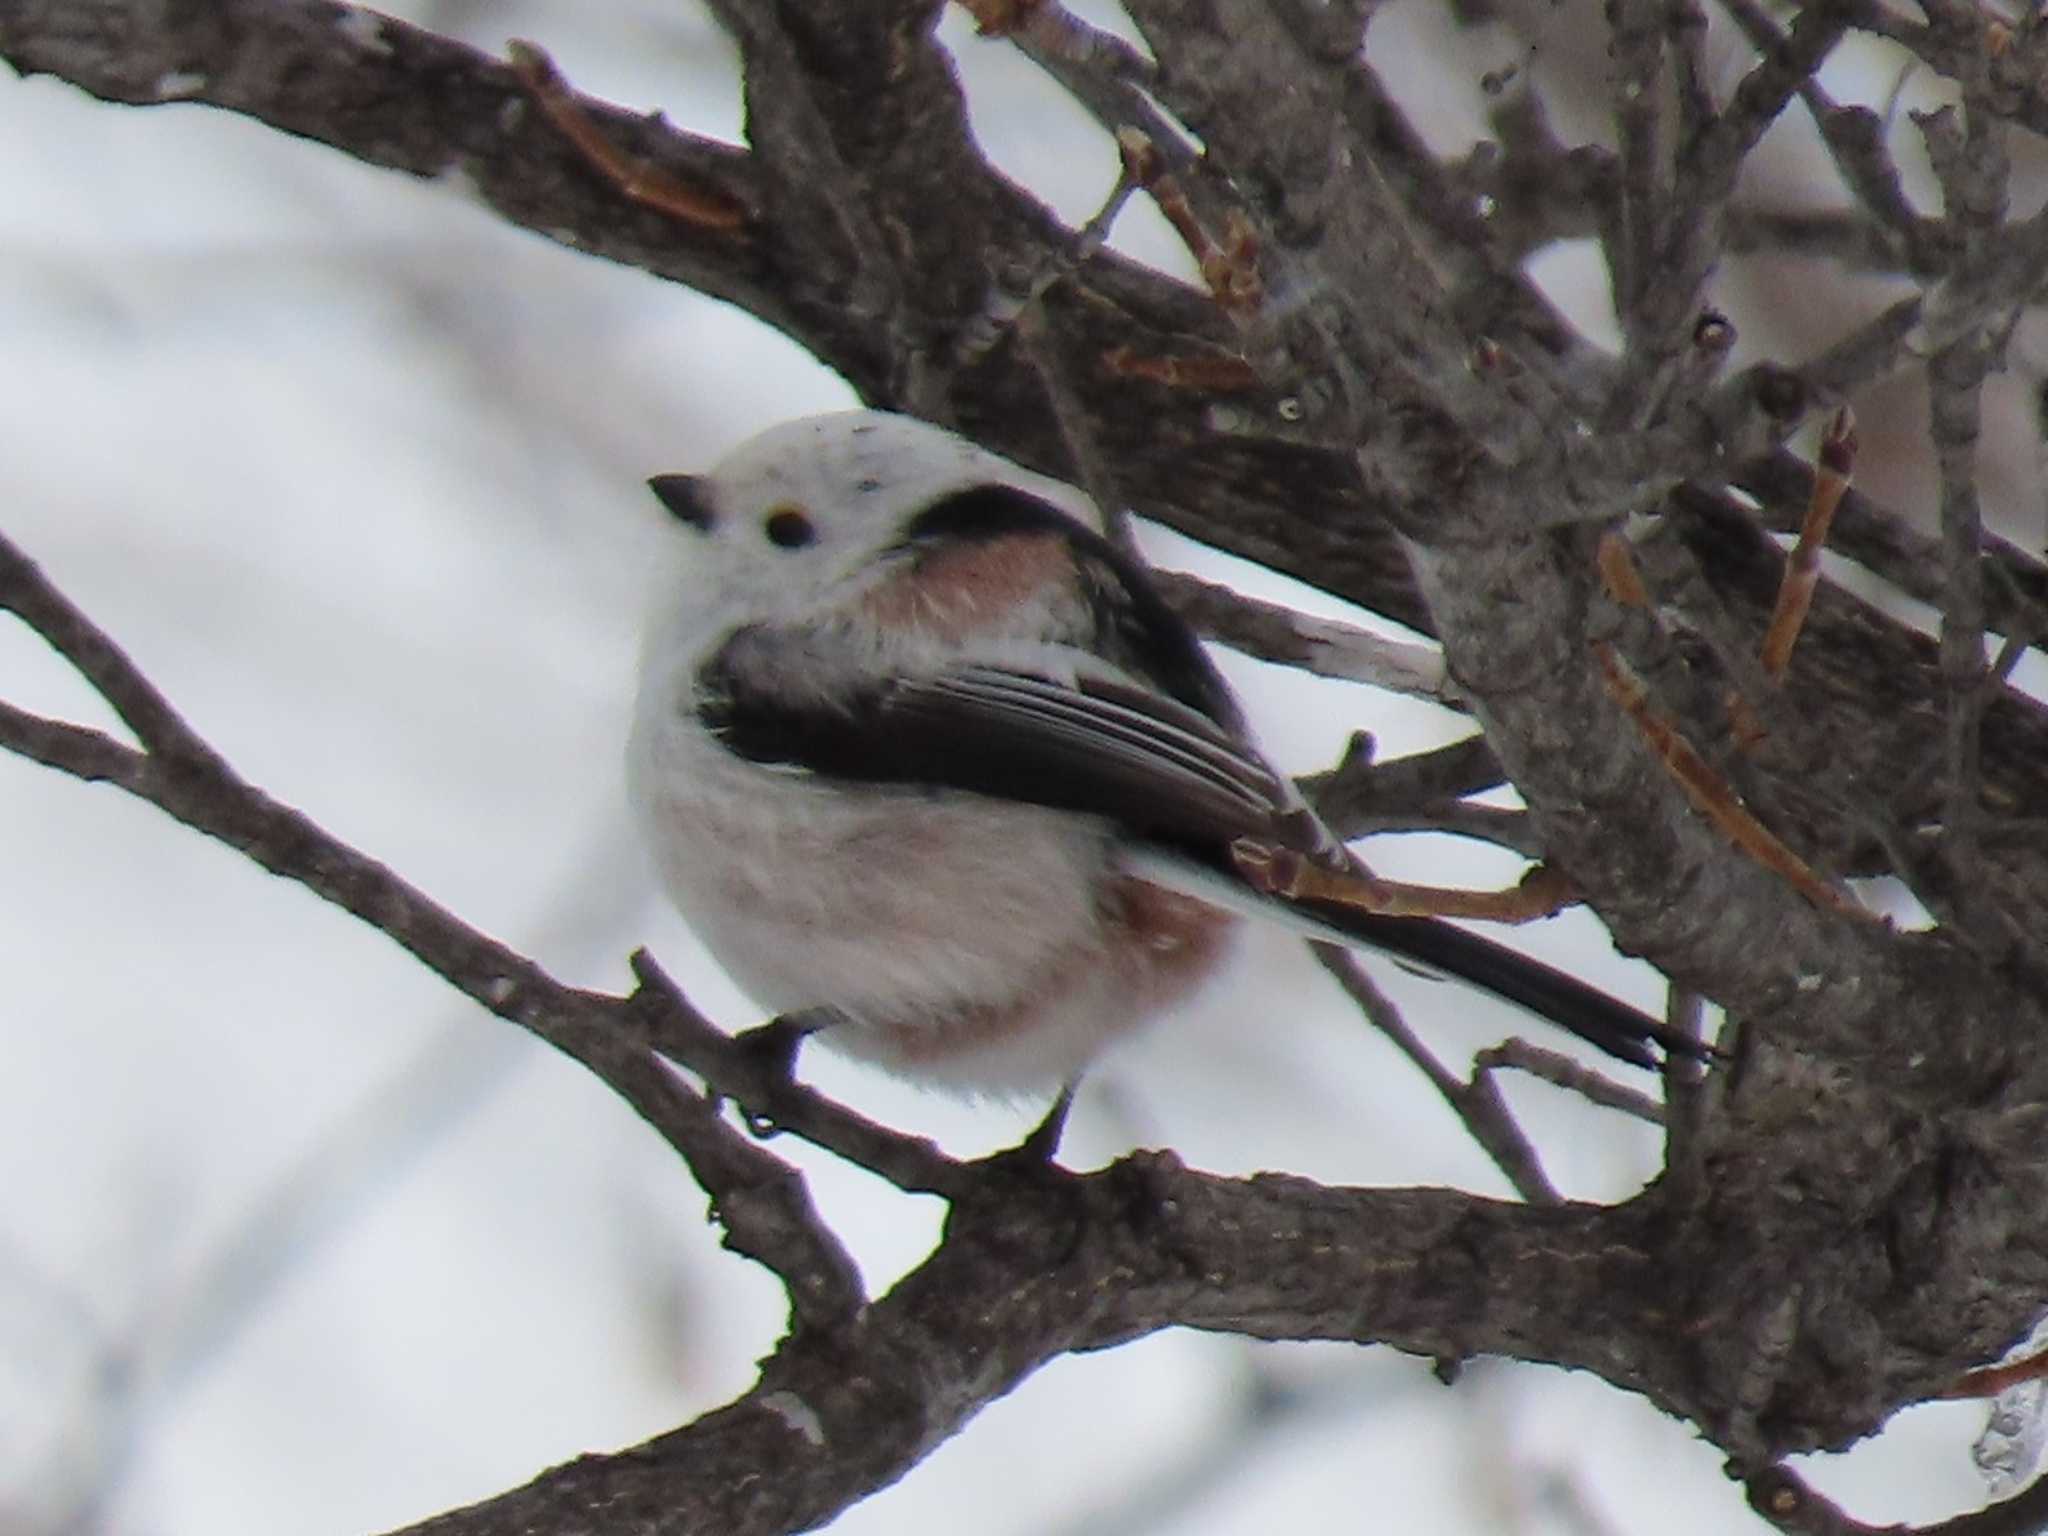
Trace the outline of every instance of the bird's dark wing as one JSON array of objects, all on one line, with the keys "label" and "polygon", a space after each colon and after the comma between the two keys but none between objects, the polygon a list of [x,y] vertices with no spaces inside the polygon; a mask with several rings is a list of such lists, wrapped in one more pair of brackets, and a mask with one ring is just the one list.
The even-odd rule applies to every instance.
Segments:
[{"label": "bird's dark wing", "polygon": [[1275,773],[1235,735],[1202,713],[1132,682],[1084,675],[1072,683],[1008,668],[969,664],[921,677],[862,676],[820,654],[818,638],[808,632],[762,628],[739,630],[699,672],[699,716],[728,749],[755,762],[799,768],[844,781],[963,791],[1105,818],[1127,835],[1160,843],[1214,868],[1227,868],[1230,842],[1243,835],[1297,844],[1301,833],[1288,823],[1299,806]]}]

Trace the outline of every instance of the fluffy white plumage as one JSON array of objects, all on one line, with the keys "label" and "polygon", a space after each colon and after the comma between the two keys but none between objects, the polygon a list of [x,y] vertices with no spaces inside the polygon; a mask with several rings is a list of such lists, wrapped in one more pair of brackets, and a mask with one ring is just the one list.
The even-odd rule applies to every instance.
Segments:
[{"label": "fluffy white plumage", "polygon": [[[890,554],[910,517],[957,491],[992,484],[1013,487],[1096,529],[1100,519],[1087,497],[921,422],[884,413],[856,412],[788,422],[745,443],[694,484],[713,521],[692,530],[665,608],[649,631],[628,759],[630,791],[667,892],[708,948],[757,1002],[782,1013],[830,1006],[843,1017],[822,1036],[831,1045],[926,1081],[997,1093],[1054,1085],[1074,1077],[1114,1034],[1143,1022],[1206,976],[1229,922],[1174,895],[1159,898],[1194,921],[1184,937],[1167,925],[1104,922],[1125,891],[1122,841],[1102,818],[963,792],[843,782],[786,763],[753,761],[725,747],[701,719],[702,672],[711,654],[740,626],[806,626],[820,637],[815,679],[783,678],[794,691],[832,688],[848,677],[937,675],[961,656],[958,618],[940,600],[878,603],[903,622],[882,622],[876,594],[905,574],[905,559]],[[1145,686],[1104,659],[1053,639],[1076,596],[1055,590],[973,618],[969,643],[977,659],[1068,684],[1082,671]],[[808,518],[815,542],[785,549],[763,531],[778,510]]]}]

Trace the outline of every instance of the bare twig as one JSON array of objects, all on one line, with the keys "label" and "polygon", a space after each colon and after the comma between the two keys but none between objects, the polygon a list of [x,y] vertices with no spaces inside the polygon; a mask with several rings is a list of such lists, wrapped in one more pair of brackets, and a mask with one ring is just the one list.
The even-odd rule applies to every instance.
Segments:
[{"label": "bare twig", "polygon": [[1375,761],[1375,743],[1368,732],[1353,734],[1337,766],[1328,772],[1303,776],[1299,783],[1326,821],[1347,840],[1360,834],[1361,823],[1383,807],[1418,810],[1488,791],[1505,783],[1505,774],[1482,734],[1469,735],[1444,746],[1385,761]]},{"label": "bare twig", "polygon": [[1248,837],[1236,840],[1229,851],[1236,869],[1254,888],[1293,900],[1318,902],[1384,916],[1465,918],[1515,925],[1550,917],[1580,900],[1562,873],[1547,865],[1535,864],[1514,887],[1487,892],[1386,881],[1357,868],[1345,871],[1332,870],[1287,847]]},{"label": "bare twig", "polygon": [[1742,806],[1730,787],[1652,704],[1643,685],[1611,646],[1603,643],[1595,650],[1610,693],[1697,809],[1723,831],[1734,845],[1822,908],[1868,922],[1882,922],[1850,896],[1824,881],[1796,854]]},{"label": "bare twig", "polygon": [[2034,1354],[2018,1360],[1969,1372],[1945,1389],[1940,1395],[1950,1400],[1990,1398],[2020,1384],[2048,1379],[2048,1354]]},{"label": "bare twig", "polygon": [[[1981,820],[1982,816],[1981,721],[1985,697],[1983,530],[1975,479],[1983,381],[2003,346],[2003,327],[1996,325],[1990,297],[1963,281],[1942,290],[1936,318],[1941,332],[1954,337],[1929,362],[1931,432],[1941,484],[1941,534],[1944,576],[1940,644],[1941,672],[1947,689],[1942,851],[1952,891],[1973,927],[1981,926]],[[1963,243],[1966,265],[1978,263],[1997,234],[2006,207],[2008,170],[2002,129],[1974,93],[1960,129],[1952,107],[1917,118],[1943,191],[1951,225]]]},{"label": "bare twig", "polygon": [[597,173],[627,199],[714,234],[739,235],[748,224],[745,205],[718,190],[692,187],[648,159],[624,154],[585,110],[548,55],[535,43],[514,39],[506,47],[512,67],[546,117]]},{"label": "bare twig", "polygon": [[[1898,167],[1885,142],[1885,119],[1865,107],[1839,107],[1811,75],[1797,87],[1844,182],[1873,222],[1868,226],[1898,265],[1928,275],[1947,263],[1948,255],[1934,236],[1935,224],[1916,213],[1903,189]],[[1758,50],[1782,47],[1784,36],[1776,21],[1757,0],[1719,0],[1726,11]]]},{"label": "bare twig", "polygon": [[1837,411],[1822,436],[1812,498],[1795,547],[1787,561],[1785,576],[1762,646],[1762,663],[1768,675],[1783,677],[1820,578],[1821,554],[1836,510],[1852,476],[1856,444],[1852,414],[1845,406]]},{"label": "bare twig", "polygon": [[[1899,591],[1937,608],[1941,602],[1943,562],[1940,541],[1920,531],[1906,511],[1876,503],[1852,485],[1842,497],[1830,530],[1831,547]],[[2048,564],[1988,529],[1984,531],[1983,554],[1987,565],[1986,622],[2005,631],[2038,631],[2048,624]],[[1785,450],[1745,464],[1732,479],[1762,504],[1760,521],[1777,531],[1796,531],[1812,498],[1817,470]],[[1708,493],[1689,489],[1682,494],[1689,505],[1700,505]]]},{"label": "bare twig", "polygon": [[[1656,283],[1638,285],[1621,317],[1631,344],[1611,391],[1606,416],[1611,423],[1645,425],[1670,395],[1672,371],[1685,359],[1687,332],[1702,306],[1702,289],[1719,251],[1719,228],[1739,172],[1750,151],[1847,30],[1849,16],[1838,6],[1807,7],[1782,43],[1769,48],[1741,82],[1727,107],[1676,156],[1675,195],[1652,203],[1661,213],[1642,244],[1656,262]],[[1659,63],[1662,53],[1648,40],[1650,28],[1665,25],[1664,13],[1646,6],[1636,33],[1646,39],[1634,52]],[[1639,63],[1627,78],[1639,82],[1652,64]],[[1638,154],[1647,168],[1651,151],[1639,148]],[[1653,201],[1647,192],[1640,192],[1637,203]]]},{"label": "bare twig", "polygon": [[[1715,474],[1725,463],[1758,457],[1792,434],[1816,399],[1837,398],[1887,376],[1910,356],[1908,344],[1922,317],[1923,301],[1916,295],[1887,307],[1794,373],[1772,364],[1755,365],[1713,387],[1680,418],[1633,432],[1602,433],[1548,445],[1514,470],[1477,480],[1470,488],[1474,504],[1506,525],[1518,514],[1520,523],[1542,525],[1599,522],[1650,503],[1686,479]],[[1531,505],[1530,477],[1571,487],[1572,497],[1553,506]]]},{"label": "bare twig", "polygon": [[1443,833],[1495,846],[1534,862],[1542,857],[1541,836],[1528,812],[1457,800],[1406,810],[1390,808],[1352,816],[1344,825],[1348,836],[1368,836],[1386,834]]},{"label": "bare twig", "polygon": [[1374,761],[1375,743],[1368,732],[1353,734],[1336,768],[1299,777],[1296,783],[1324,821],[1344,841],[1383,831],[1443,830],[1497,844],[1531,859],[1541,858],[1541,844],[1526,814],[1471,802],[1465,798],[1494,788],[1505,782],[1497,760],[1479,734],[1448,745],[1380,763]]},{"label": "bare twig", "polygon": [[12,710],[16,725],[51,751],[68,750],[109,770],[139,761],[143,754],[202,773],[221,767],[219,759],[188,726],[158,690],[89,619],[0,536],[0,610],[12,612],[71,664],[129,727],[144,752],[106,751],[116,743],[97,744],[98,733],[50,722],[38,722]]},{"label": "bare twig", "polygon": [[1543,1169],[1536,1149],[1519,1126],[1491,1078],[1483,1074],[1469,1082],[1461,1081],[1434,1056],[1347,950],[1318,944],[1310,946],[1317,959],[1376,1029],[1385,1036],[1418,1068],[1522,1198],[1533,1205],[1555,1204],[1562,1198]]},{"label": "bare twig", "polygon": [[[1078,232],[1068,248],[1054,248],[1036,266],[1013,273],[998,273],[981,312],[961,327],[956,349],[956,366],[969,366],[985,358],[1005,336],[1012,334],[1052,285],[1070,277],[1104,248],[1115,222],[1137,187],[1128,175],[1120,175],[1101,207]],[[1032,354],[1041,356],[1057,341],[1054,336],[1039,337]],[[1113,500],[1101,503],[1107,516],[1115,505]],[[1100,494],[1090,485],[1091,494]]]},{"label": "bare twig", "polygon": [[742,1107],[759,1134],[792,1133],[876,1174],[907,1192],[953,1196],[966,1186],[959,1166],[926,1140],[890,1130],[792,1080],[774,1064],[714,1027],[690,1006],[649,955],[640,950],[630,960],[640,987],[625,1002],[661,1054],[698,1072],[710,1086]]},{"label": "bare twig", "polygon": [[1152,575],[1175,610],[1205,636],[1258,659],[1296,667],[1318,676],[1369,684],[1457,709],[1463,697],[1446,672],[1440,650],[1386,639],[1365,629],[1320,618],[1242,594],[1229,587],[1181,572],[1157,571]]},{"label": "bare twig", "polygon": [[816,1211],[801,1173],[744,1136],[724,1118],[715,1099],[686,1084],[654,1054],[623,1040],[608,1062],[600,1063],[605,1081],[663,1133],[711,1199],[712,1217],[723,1226],[725,1247],[763,1265],[782,1281],[796,1327],[830,1335],[842,1334],[857,1321],[868,1302],[857,1265]]},{"label": "bare twig", "polygon": [[1597,1104],[1654,1124],[1665,1124],[1665,1108],[1656,1098],[1625,1086],[1563,1054],[1513,1037],[1479,1052],[1474,1058],[1475,1075],[1510,1069],[1526,1073]]},{"label": "bare twig", "polygon": [[[1676,191],[1662,134],[1666,7],[1647,0],[1625,0],[1610,10],[1610,51],[1614,59],[1614,115],[1621,142],[1619,162],[1618,237],[1610,243],[1617,311],[1636,348],[1651,342],[1639,329],[1657,318],[1652,296],[1660,294],[1668,275],[1663,268],[1662,243],[1668,234],[1667,194]],[[1647,420],[1654,404],[1638,397],[1630,401],[1628,420],[1639,426]]]},{"label": "bare twig", "polygon": [[1116,135],[1126,177],[1147,193],[1185,246],[1219,306],[1241,320],[1251,317],[1266,300],[1266,286],[1258,268],[1258,239],[1243,211],[1227,206],[1222,213],[1220,233],[1210,231],[1194,207],[1178,175],[1167,164],[1150,133],[1126,125]]}]

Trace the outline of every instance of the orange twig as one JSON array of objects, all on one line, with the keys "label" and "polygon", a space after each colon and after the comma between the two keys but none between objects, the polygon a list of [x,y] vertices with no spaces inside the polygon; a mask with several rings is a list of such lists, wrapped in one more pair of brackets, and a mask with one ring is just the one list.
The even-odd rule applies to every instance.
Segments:
[{"label": "orange twig", "polygon": [[1257,388],[1259,380],[1248,360],[1227,354],[1182,354],[1159,357],[1140,355],[1124,345],[1105,350],[1100,359],[1105,370],[1114,376],[1147,380],[1171,388],[1192,390],[1208,394],[1244,393]]},{"label": "orange twig", "polygon": [[1263,282],[1258,271],[1258,238],[1248,219],[1234,208],[1226,214],[1224,236],[1220,243],[1203,227],[1177,177],[1165,168],[1154,142],[1142,131],[1128,126],[1118,129],[1117,140],[1129,178],[1148,193],[1193,256],[1202,277],[1219,304],[1228,312],[1245,315],[1257,310],[1264,298]]},{"label": "orange twig", "polygon": [[1786,566],[1760,655],[1766,672],[1775,679],[1784,677],[1819,581],[1821,553],[1834,515],[1851,480],[1857,444],[1853,414],[1845,404],[1835,414],[1822,438],[1813,488],[1800,534]]},{"label": "orange twig", "polygon": [[1597,568],[1608,595],[1621,606],[1647,609],[1651,606],[1648,592],[1626,537],[1618,531],[1609,531],[1601,537],[1597,550]]},{"label": "orange twig", "polygon": [[987,38],[1007,37],[1021,29],[1045,0],[959,0],[962,5],[975,19],[977,35]]},{"label": "orange twig", "polygon": [[1941,1399],[1972,1399],[1993,1397],[2011,1387],[2048,1377],[2048,1353],[2042,1353],[2004,1364],[1968,1372],[1938,1394]]},{"label": "orange twig", "polygon": [[1761,866],[1780,876],[1817,906],[1873,923],[1883,920],[1825,880],[1742,805],[1732,786],[1707,763],[1671,722],[1658,713],[1643,684],[1609,643],[1602,642],[1594,647],[1609,692],[1698,811],[1727,835],[1737,848]]},{"label": "orange twig", "polygon": [[531,42],[515,39],[506,45],[511,68],[547,120],[601,178],[627,199],[694,226],[722,235],[743,232],[748,216],[743,204],[719,191],[692,187],[646,159],[624,155],[590,116],[546,52]]},{"label": "orange twig", "polygon": [[1232,862],[1249,883],[1265,893],[1293,900],[1321,901],[1384,916],[1470,918],[1516,925],[1552,915],[1580,899],[1563,874],[1546,864],[1534,865],[1514,888],[1497,891],[1472,891],[1384,881],[1362,871],[1333,869],[1314,862],[1296,850],[1244,836],[1231,845]]}]

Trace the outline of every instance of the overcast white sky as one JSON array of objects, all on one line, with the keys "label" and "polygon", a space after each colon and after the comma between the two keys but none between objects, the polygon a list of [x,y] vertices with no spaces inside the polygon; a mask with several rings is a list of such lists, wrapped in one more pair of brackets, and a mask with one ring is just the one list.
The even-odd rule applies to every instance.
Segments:
[{"label": "overcast white sky", "polygon": [[[502,227],[450,185],[424,187],[206,109],[118,110],[48,81],[0,81],[0,525],[115,635],[239,770],[570,981],[620,987],[627,952],[648,942],[722,1020],[756,1017],[657,902],[622,810],[619,763],[638,623],[664,528],[639,483],[650,472],[695,468],[763,424],[854,401],[788,343],[711,302]],[[499,1490],[578,1453],[630,1445],[742,1391],[781,1322],[776,1289],[717,1245],[687,1174],[603,1087],[438,985],[378,936],[138,805],[0,756],[0,1526],[11,1532],[365,1533]],[[1450,1389],[1393,1352],[1174,1335],[1050,1368],[835,1531],[1233,1535],[1284,1528],[1553,1533],[1740,1530],[1740,1498],[1690,1433],[1588,1377],[1482,1362]],[[1199,1167],[1502,1189],[1416,1076],[1348,1014],[1288,940],[1266,937],[1201,1005],[1110,1061],[1083,1097],[1068,1156],[1100,1162],[1137,1143],[1171,1145]],[[738,97],[724,43],[689,6],[478,3],[403,8],[492,49],[514,34],[543,40],[581,87],[735,136]],[[1113,153],[1000,45],[976,42],[956,13],[944,29],[974,81],[979,126],[1002,162],[1080,219],[1114,178]],[[1921,1410],[1880,1444],[1817,1474],[1870,1518],[1928,1520],[1982,1497],[1965,1452],[1983,1409]],[[1225,657],[1273,752],[1296,770],[1324,765],[1360,724],[1395,752],[1457,733],[1455,721]],[[1618,1198],[1656,1169],[1656,1142],[1637,1124],[1519,1084],[1513,1093],[1555,1176],[1576,1195]],[[929,1247],[938,1212],[785,1144],[879,1287]],[[1038,1108],[972,1106],[915,1094],[812,1053],[811,1075],[869,1110],[972,1151],[1012,1140]],[[1451,1060],[1520,1023],[1450,989],[1389,972],[1386,982]],[[0,625],[0,697],[98,723],[105,713],[32,640]],[[1661,994],[1575,916],[1529,938],[1645,1003]],[[1485,46],[1439,76],[1416,58],[1391,78],[1412,97],[1476,103]],[[1498,880],[1511,869],[1411,843],[1374,850],[1383,868]],[[1181,259],[1140,204],[1119,239],[1162,263]],[[1396,4],[1375,25],[1376,49],[1403,49],[1423,10]],[[1155,556],[1216,571],[1216,559],[1160,532]]]}]

